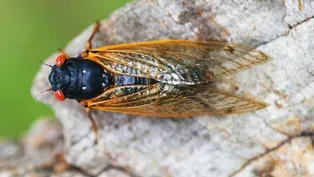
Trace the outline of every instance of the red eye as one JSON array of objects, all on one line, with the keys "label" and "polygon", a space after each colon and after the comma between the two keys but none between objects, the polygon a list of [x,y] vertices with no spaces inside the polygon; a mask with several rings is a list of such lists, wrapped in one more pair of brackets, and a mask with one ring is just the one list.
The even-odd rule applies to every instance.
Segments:
[{"label": "red eye", "polygon": [[54,92],[56,98],[60,101],[64,101],[66,99],[62,91],[60,90],[56,90],[55,93]]},{"label": "red eye", "polygon": [[63,55],[59,55],[61,56],[58,56],[55,62],[55,64],[59,67],[63,65],[67,58]]}]

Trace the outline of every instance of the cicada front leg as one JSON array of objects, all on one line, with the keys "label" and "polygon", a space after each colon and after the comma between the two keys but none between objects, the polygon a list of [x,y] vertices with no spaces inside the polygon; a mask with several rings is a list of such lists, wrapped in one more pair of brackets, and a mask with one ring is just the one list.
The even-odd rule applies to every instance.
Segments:
[{"label": "cicada front leg", "polygon": [[99,31],[100,27],[100,23],[101,22],[97,21],[94,26],[94,28],[90,37],[88,40],[87,44],[86,45],[86,51],[90,51],[92,48],[92,41],[98,31]]},{"label": "cicada front leg", "polygon": [[94,38],[97,32],[99,31],[100,27],[100,23],[101,22],[97,21],[96,22],[93,29],[92,33],[87,42],[85,46],[86,48],[87,49],[83,52],[82,52],[80,56],[82,57],[80,58],[85,58],[87,57],[89,52],[92,48],[92,41]]},{"label": "cicada front leg", "polygon": [[98,129],[96,124],[92,116],[91,112],[91,108],[89,107],[85,109],[88,117],[91,123],[93,132],[94,132],[95,136],[94,144],[97,144],[98,142]]}]

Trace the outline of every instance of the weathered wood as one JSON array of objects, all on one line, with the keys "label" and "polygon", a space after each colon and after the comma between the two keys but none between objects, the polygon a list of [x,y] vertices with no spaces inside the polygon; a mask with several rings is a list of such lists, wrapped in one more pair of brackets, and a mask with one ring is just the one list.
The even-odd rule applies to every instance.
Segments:
[{"label": "weathered wood", "polygon": [[[77,102],[68,100],[61,103],[55,100],[52,94],[48,92],[38,97],[41,101],[52,106],[63,126],[66,143],[66,160],[83,171],[96,176],[112,165],[121,167],[123,175],[134,175],[147,177],[152,176],[195,176],[199,177],[218,176],[266,176],[270,174],[274,176],[314,176],[312,134],[314,127],[313,116],[314,74],[314,19],[314,2],[307,0],[266,1],[254,0],[227,1],[221,0],[157,0],[153,1],[145,0],[139,0],[129,4],[113,13],[110,18],[101,22],[101,32],[97,36],[94,42],[95,47],[103,45],[160,39],[176,38],[180,39],[226,41],[255,46],[273,57],[273,61],[268,63],[240,73],[223,81],[222,88],[231,89],[228,85],[237,84],[239,94],[252,95],[268,103],[269,107],[263,110],[244,115],[238,115],[221,118],[210,117],[176,120],[142,117],[111,113],[100,111],[94,111],[94,116],[100,131],[100,140],[97,145],[93,145],[94,135],[91,130],[91,126],[82,107]],[[76,56],[82,51],[91,31],[91,26],[69,44],[65,51],[72,56]],[[36,77],[32,91],[34,95],[50,86],[47,77],[50,71],[49,67],[43,67]],[[54,54],[45,62],[52,63],[58,54]]]}]

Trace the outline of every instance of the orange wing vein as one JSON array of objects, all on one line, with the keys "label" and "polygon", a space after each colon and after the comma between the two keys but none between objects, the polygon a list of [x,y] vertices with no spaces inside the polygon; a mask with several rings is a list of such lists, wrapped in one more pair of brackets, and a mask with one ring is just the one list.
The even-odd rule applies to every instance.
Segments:
[{"label": "orange wing vein", "polygon": [[140,93],[128,95],[133,98],[128,99],[124,96],[120,97],[120,101],[116,102],[114,100],[109,100],[106,102],[97,102],[91,106],[94,108],[109,111],[131,114],[160,117],[182,117],[204,115],[210,115],[215,116],[220,115],[244,113],[261,109],[267,106],[265,103],[249,98],[243,97],[238,95],[215,89],[211,84],[205,84],[197,87],[193,86],[185,86],[163,85],[156,84],[154,87],[149,87],[138,92]]},{"label": "orange wing vein", "polygon": [[262,52],[250,47],[220,42],[206,42],[196,41],[174,40],[165,40],[163,41],[156,41],[128,44],[124,44],[97,48],[90,51],[87,58],[92,60],[104,66],[105,68],[114,73],[134,76],[139,77],[146,77],[153,78],[163,83],[178,85],[193,85],[215,80],[224,76],[230,75],[235,73],[252,67],[256,65],[264,63],[271,59],[271,58]]}]

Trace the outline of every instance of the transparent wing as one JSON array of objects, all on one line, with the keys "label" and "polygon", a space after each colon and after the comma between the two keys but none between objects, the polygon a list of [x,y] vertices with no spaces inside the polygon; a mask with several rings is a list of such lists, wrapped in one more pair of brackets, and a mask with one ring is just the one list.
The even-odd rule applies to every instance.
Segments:
[{"label": "transparent wing", "polygon": [[204,115],[211,115],[213,116],[231,114],[236,114],[249,112],[261,109],[267,106],[265,103],[249,98],[244,97],[213,88],[210,84],[202,84],[197,87],[193,86],[185,86],[161,85],[157,84],[153,87],[149,87],[138,92],[138,93],[127,95],[111,100],[103,102],[94,102],[92,105],[93,108],[109,111],[116,112],[139,115],[162,117],[182,117]]},{"label": "transparent wing", "polygon": [[115,73],[140,77],[146,77],[153,78],[163,83],[179,85],[187,85],[198,84],[214,80],[218,78],[238,72],[266,62],[271,58],[262,52],[250,47],[220,42],[206,42],[196,41],[174,40],[165,40],[163,41],[155,41],[111,46],[94,49],[88,53],[88,58],[102,65],[107,69]]},{"label": "transparent wing", "polygon": [[88,104],[85,106],[92,107],[120,107],[121,109],[124,107],[133,107],[147,105],[157,101],[158,98],[160,93],[160,88],[158,84],[154,84],[156,85],[132,85],[116,87],[113,88],[108,90],[102,94],[94,98],[88,100],[84,100],[82,101]]}]

